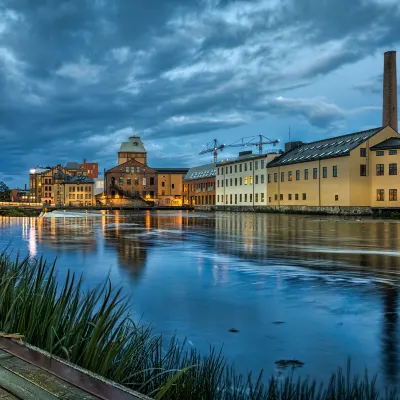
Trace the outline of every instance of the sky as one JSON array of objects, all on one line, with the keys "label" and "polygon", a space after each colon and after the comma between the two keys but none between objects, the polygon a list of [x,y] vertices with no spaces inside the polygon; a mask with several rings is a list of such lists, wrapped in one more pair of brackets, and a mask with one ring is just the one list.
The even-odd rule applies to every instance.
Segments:
[{"label": "sky", "polygon": [[[272,140],[280,139],[279,149],[289,138],[289,126],[291,140],[312,141],[362,130],[382,125],[382,87],[383,55],[384,51],[400,49],[400,2],[395,0],[158,0],[0,0],[0,178],[13,188],[29,182],[29,170],[36,167],[83,160],[98,162],[101,170],[116,166],[119,145],[133,135],[140,135],[148,152],[148,164],[152,167],[188,167],[212,162],[212,154],[197,154],[214,138],[225,144],[261,134]],[[240,149],[227,149],[220,155],[220,159],[234,157]]]}]

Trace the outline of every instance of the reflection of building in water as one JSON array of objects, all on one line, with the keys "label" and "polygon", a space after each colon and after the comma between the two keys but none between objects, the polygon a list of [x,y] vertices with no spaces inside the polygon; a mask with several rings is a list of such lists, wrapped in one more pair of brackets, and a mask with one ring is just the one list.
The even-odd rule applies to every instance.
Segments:
[{"label": "reflection of building in water", "polygon": [[217,213],[215,217],[216,229],[216,238],[218,242],[218,251],[236,256],[276,262],[290,260],[293,264],[313,268],[320,268],[330,266],[337,268],[351,265],[360,268],[359,271],[372,268],[381,275],[390,275],[394,268],[400,267],[400,261],[397,255],[398,247],[397,243],[400,239],[400,224],[387,221],[377,221],[371,220],[357,221],[353,219],[349,219],[326,217],[315,217],[274,214],[232,213],[231,214]]},{"label": "reflection of building in water", "polygon": [[74,249],[78,248],[81,252],[94,252],[97,248],[96,235],[94,234],[97,218],[60,218],[38,219],[33,220],[35,225],[38,242],[47,247],[55,249],[58,251]]},{"label": "reflection of building in water", "polygon": [[398,323],[398,316],[397,312],[398,304],[398,290],[394,287],[385,287],[383,294],[383,306],[382,349],[382,362],[385,378],[388,384],[398,382],[399,370],[398,347],[398,331],[397,327]]}]

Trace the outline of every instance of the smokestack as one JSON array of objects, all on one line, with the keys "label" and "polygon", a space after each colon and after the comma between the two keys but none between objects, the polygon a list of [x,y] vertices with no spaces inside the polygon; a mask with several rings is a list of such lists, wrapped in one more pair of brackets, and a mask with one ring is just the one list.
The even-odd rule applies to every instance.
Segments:
[{"label": "smokestack", "polygon": [[396,51],[389,51],[384,53],[384,66],[383,89],[383,115],[382,126],[390,125],[394,130],[398,131],[397,99],[397,88],[396,65]]}]

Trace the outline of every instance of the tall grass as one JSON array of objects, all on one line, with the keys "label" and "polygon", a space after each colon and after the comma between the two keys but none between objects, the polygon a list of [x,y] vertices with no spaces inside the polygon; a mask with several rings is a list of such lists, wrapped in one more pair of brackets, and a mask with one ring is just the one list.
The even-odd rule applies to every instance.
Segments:
[{"label": "tall grass", "polygon": [[186,348],[185,343],[178,343],[174,337],[168,344],[159,336],[153,336],[151,328],[137,325],[130,316],[127,299],[123,297],[120,290],[113,290],[109,280],[95,290],[83,291],[81,279],[69,272],[64,282],[58,283],[54,275],[55,264],[46,266],[45,260],[13,259],[3,252],[0,256],[0,332],[23,335],[26,342],[133,389],[158,399],[283,399],[396,399],[396,392],[384,393],[381,398],[374,379],[352,377],[349,368],[345,374],[339,369],[325,387],[307,380],[296,380],[291,377],[281,380],[276,379],[264,380],[261,374],[255,378],[250,374],[246,376],[237,374],[232,366],[227,364],[222,354],[211,347],[208,354],[202,356],[195,350]]}]

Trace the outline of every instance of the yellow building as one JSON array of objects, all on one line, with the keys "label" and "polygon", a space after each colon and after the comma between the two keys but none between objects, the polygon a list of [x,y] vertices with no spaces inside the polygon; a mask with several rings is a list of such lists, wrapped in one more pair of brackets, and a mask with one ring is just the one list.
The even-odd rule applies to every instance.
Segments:
[{"label": "yellow building", "polygon": [[142,164],[147,165],[147,152],[139,136],[130,137],[128,142],[123,142],[120,147],[118,154],[118,165],[124,164],[128,161],[132,160],[136,160]]},{"label": "yellow building", "polygon": [[155,168],[157,176],[157,194],[158,204],[162,206],[182,206],[183,186],[183,179],[188,172],[189,168]]},{"label": "yellow building", "polygon": [[[314,207],[369,207],[376,206],[376,189],[384,189],[388,198],[390,189],[396,189],[400,184],[399,180],[390,177],[376,176],[377,163],[384,164],[388,169],[390,163],[395,163],[395,155],[389,155],[389,149],[384,151],[383,155],[376,156],[379,149],[386,142],[390,146],[396,145],[400,135],[392,127],[387,126],[304,144],[300,142],[286,144],[286,151],[267,165],[268,205],[273,206],[297,207],[301,206]],[[378,204],[389,204],[389,200],[381,200]]]}]

